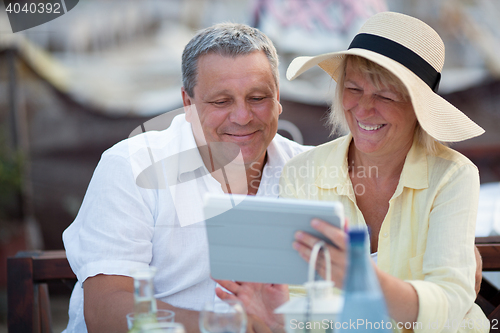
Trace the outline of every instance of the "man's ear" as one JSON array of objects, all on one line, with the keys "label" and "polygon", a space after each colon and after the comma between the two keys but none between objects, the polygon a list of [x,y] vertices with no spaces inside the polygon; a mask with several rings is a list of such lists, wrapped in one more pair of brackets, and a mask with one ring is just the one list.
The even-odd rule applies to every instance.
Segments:
[{"label": "man's ear", "polygon": [[279,88],[277,94],[277,99],[279,106],[279,114],[280,116],[283,110],[282,106],[280,102],[280,93]]},{"label": "man's ear", "polygon": [[182,97],[186,120],[187,121],[191,123],[192,117],[192,106],[194,105],[194,101],[192,101],[192,99],[183,87],[182,86],[181,91]]}]

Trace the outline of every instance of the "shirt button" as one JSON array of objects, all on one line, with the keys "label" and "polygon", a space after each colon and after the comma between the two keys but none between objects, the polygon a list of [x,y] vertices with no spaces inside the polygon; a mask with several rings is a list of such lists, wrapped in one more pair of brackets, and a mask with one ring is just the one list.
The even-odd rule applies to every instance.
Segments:
[{"label": "shirt button", "polygon": [[388,237],[388,233],[385,233],[384,232],[383,237],[387,238]]}]

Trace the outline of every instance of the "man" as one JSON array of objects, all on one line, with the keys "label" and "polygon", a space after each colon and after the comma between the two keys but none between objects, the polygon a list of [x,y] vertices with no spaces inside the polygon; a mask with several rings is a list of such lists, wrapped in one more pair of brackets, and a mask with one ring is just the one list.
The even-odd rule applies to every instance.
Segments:
[{"label": "man", "polygon": [[[216,284],[209,276],[208,249],[204,221],[200,214],[204,193],[241,193],[255,195],[277,195],[279,172],[288,159],[307,149],[276,134],[279,114],[283,111],[279,102],[278,61],[276,51],[270,40],[257,29],[238,24],[219,24],[201,31],[186,45],[182,61],[183,83],[182,93],[185,115],[176,116],[167,130],[156,132],[147,132],[122,141],[104,153],[96,169],[77,217],[64,233],[63,238],[69,262],[78,279],[70,301],[68,332],[105,332],[126,331],[125,315],[133,310],[133,280],[130,276],[130,270],[154,266],[158,269],[154,282],[158,308],[175,310],[175,320],[184,323],[188,332],[198,332],[198,312],[207,301],[212,302],[216,300],[215,290]],[[266,329],[259,321],[251,318],[248,331]],[[239,167],[244,167],[243,177],[238,177]]]}]

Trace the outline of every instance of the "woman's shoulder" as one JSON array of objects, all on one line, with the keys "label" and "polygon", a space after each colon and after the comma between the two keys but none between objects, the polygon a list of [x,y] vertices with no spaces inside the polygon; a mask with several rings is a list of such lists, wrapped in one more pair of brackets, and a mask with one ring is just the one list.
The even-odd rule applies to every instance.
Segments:
[{"label": "woman's shoulder", "polygon": [[446,146],[442,146],[440,150],[434,155],[431,155],[429,159],[434,160],[434,163],[440,163],[446,165],[450,167],[461,167],[467,165],[475,167],[474,163],[467,157],[458,151]]},{"label": "woman's shoulder", "polygon": [[429,167],[430,172],[435,174],[439,174],[444,177],[447,173],[450,176],[458,172],[464,172],[471,175],[475,175],[478,174],[478,169],[476,165],[468,158],[459,152],[451,148],[443,146],[435,155],[428,155]]}]

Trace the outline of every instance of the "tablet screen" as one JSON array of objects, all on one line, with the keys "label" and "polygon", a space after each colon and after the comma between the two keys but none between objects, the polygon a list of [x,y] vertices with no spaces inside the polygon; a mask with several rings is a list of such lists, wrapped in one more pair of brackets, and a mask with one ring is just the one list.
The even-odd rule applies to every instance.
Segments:
[{"label": "tablet screen", "polygon": [[261,197],[238,195],[209,195],[205,198],[204,213],[205,212],[211,271],[211,276],[216,279],[267,283],[302,284],[307,281],[308,263],[301,258],[297,251],[292,248],[295,232],[301,230],[309,233],[330,243],[331,242],[310,226],[311,219],[316,217],[326,221],[338,227],[343,228],[344,217],[343,208],[340,202],[315,201]]}]

